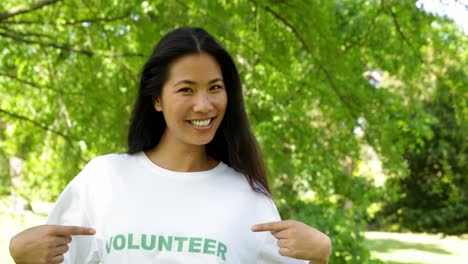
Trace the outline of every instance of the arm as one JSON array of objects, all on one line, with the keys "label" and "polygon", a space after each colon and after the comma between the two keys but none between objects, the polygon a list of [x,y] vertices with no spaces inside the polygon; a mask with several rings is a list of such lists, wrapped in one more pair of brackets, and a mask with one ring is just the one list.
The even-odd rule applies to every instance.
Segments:
[{"label": "arm", "polygon": [[332,246],[330,238],[318,230],[298,221],[290,220],[281,221],[261,224],[253,226],[252,231],[257,232],[270,231],[274,237],[278,240],[279,251],[280,255],[286,256],[298,259],[310,260],[310,264],[327,264],[332,251]]},{"label": "arm", "polygon": [[16,264],[23,264],[36,263],[38,264],[45,263],[49,264],[62,263],[64,259],[63,254],[68,251],[68,245],[72,240],[72,235],[92,235],[95,233],[94,229],[75,226],[65,226],[43,225],[41,226],[36,226],[25,230],[17,234],[11,238],[9,246],[10,253]]}]

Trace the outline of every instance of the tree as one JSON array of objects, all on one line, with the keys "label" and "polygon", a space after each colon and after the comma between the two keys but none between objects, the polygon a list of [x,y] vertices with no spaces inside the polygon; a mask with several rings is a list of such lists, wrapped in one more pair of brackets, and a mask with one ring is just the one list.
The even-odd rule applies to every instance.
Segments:
[{"label": "tree", "polygon": [[[361,0],[331,1],[265,0],[215,1],[133,1],[111,0],[93,2],[73,0],[68,1],[46,0],[20,5],[15,1],[7,0],[0,12],[0,95],[0,115],[5,123],[0,151],[7,157],[18,156],[26,161],[27,187],[24,191],[29,198],[55,199],[65,185],[89,159],[100,154],[125,151],[126,126],[134,95],[140,67],[161,35],[174,27],[184,25],[198,25],[205,28],[219,39],[235,57],[243,79],[246,102],[250,118],[263,150],[276,201],[284,217],[298,218],[330,234],[334,243],[334,263],[370,263],[369,253],[363,248],[362,229],[365,225],[366,208],[375,196],[371,182],[353,174],[362,144],[368,144],[378,151],[387,170],[397,175],[405,174],[407,169],[401,158],[407,145],[417,138],[426,137],[428,124],[415,122],[410,135],[401,129],[414,121],[413,116],[427,117],[417,95],[419,87],[411,85],[426,65],[421,51],[432,37],[431,23],[442,19],[426,14],[415,6],[415,1]],[[362,74],[379,69],[397,78],[401,84],[398,88],[373,86]],[[354,133],[356,127],[364,131],[361,137]]]},{"label": "tree", "polygon": [[467,145],[467,116],[468,110],[466,99],[468,94],[467,55],[466,51],[461,48],[467,45],[467,36],[460,32],[450,24],[441,23],[437,25],[440,29],[426,48],[426,56],[432,63],[425,72],[426,76],[420,76],[422,89],[427,90],[423,99],[423,109],[431,117],[423,121],[415,117],[413,123],[420,122],[425,123],[430,127],[428,136],[421,138],[415,143],[407,145],[404,155],[408,165],[409,174],[391,179],[388,183],[390,191],[396,191],[397,195],[388,198],[388,201],[380,215],[384,217],[385,221],[380,221],[380,224],[396,223],[400,228],[415,231],[419,231],[450,234],[460,234],[468,232],[468,226],[465,220],[468,215],[467,199],[468,181],[466,174],[468,167],[466,159]]}]

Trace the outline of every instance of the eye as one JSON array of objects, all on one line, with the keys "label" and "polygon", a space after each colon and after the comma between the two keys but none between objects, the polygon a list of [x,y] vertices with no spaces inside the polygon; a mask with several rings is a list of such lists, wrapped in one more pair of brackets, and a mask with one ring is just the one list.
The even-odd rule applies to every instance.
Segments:
[{"label": "eye", "polygon": [[219,90],[223,88],[221,85],[215,85],[211,87],[210,90]]},{"label": "eye", "polygon": [[193,92],[192,88],[186,87],[179,89],[178,92],[188,93],[192,93]]}]

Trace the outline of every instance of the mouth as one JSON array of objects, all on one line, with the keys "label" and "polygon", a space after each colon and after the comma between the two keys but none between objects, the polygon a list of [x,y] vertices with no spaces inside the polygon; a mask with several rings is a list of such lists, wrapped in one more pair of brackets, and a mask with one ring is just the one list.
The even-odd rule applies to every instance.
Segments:
[{"label": "mouth", "polygon": [[199,127],[206,127],[210,126],[213,122],[215,118],[207,118],[209,119],[205,119],[187,120],[188,124],[189,122],[192,126]]}]

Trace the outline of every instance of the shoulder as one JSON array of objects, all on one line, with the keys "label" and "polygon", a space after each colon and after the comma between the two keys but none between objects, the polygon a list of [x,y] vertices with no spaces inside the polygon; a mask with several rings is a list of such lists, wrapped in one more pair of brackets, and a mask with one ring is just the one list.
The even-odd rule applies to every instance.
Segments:
[{"label": "shoulder", "polygon": [[[253,195],[258,197],[265,201],[271,201],[271,197],[265,194],[255,191],[250,184],[247,178],[247,176],[242,173],[237,171],[233,168],[223,163],[226,167],[226,171],[228,176],[230,177],[232,181],[237,182],[238,184],[243,186],[245,190],[246,190]],[[259,189],[263,189],[259,183],[256,183],[254,181],[253,185]]]},{"label": "shoulder", "polygon": [[228,185],[223,186],[230,194],[234,194],[241,199],[244,203],[250,205],[248,206],[257,216],[259,215],[265,217],[264,220],[268,219],[272,221],[279,219],[279,216],[277,208],[274,202],[271,197],[263,193],[258,192],[254,190],[249,183],[245,175],[235,170],[227,165],[226,165],[225,175],[224,175],[227,180]]},{"label": "shoulder", "polygon": [[114,174],[125,169],[127,170],[135,166],[131,166],[132,163],[135,164],[136,157],[133,155],[124,153],[120,154],[109,154],[98,156],[90,160],[79,173],[71,182],[73,184],[87,185],[95,183],[106,180],[109,176]]},{"label": "shoulder", "polygon": [[220,164],[223,166],[222,173],[222,177],[220,177],[224,182],[226,188],[228,189],[232,189],[238,192],[242,192],[247,195],[251,195],[256,196],[256,192],[253,190],[248,181],[246,176],[242,173],[237,171],[228,165],[224,163]]},{"label": "shoulder", "polygon": [[137,160],[137,154],[130,154],[124,153],[118,154],[112,153],[114,154],[108,154],[96,157],[89,161],[83,169],[83,172],[100,172],[118,169],[123,167],[127,167],[133,163]]},{"label": "shoulder", "polygon": [[110,165],[116,165],[128,162],[135,158],[135,155],[132,155],[125,153],[116,154],[118,153],[113,153],[111,154],[107,154],[99,156],[96,157],[89,161],[85,168],[93,168],[105,166]]},{"label": "shoulder", "polygon": [[66,195],[76,197],[78,196],[83,197],[93,197],[96,195],[108,192],[112,182],[115,178],[118,172],[122,172],[124,168],[130,169],[129,164],[136,158],[131,155],[123,153],[125,154],[108,154],[96,157],[90,160],[78,174],[71,180],[63,191],[61,195]]}]

